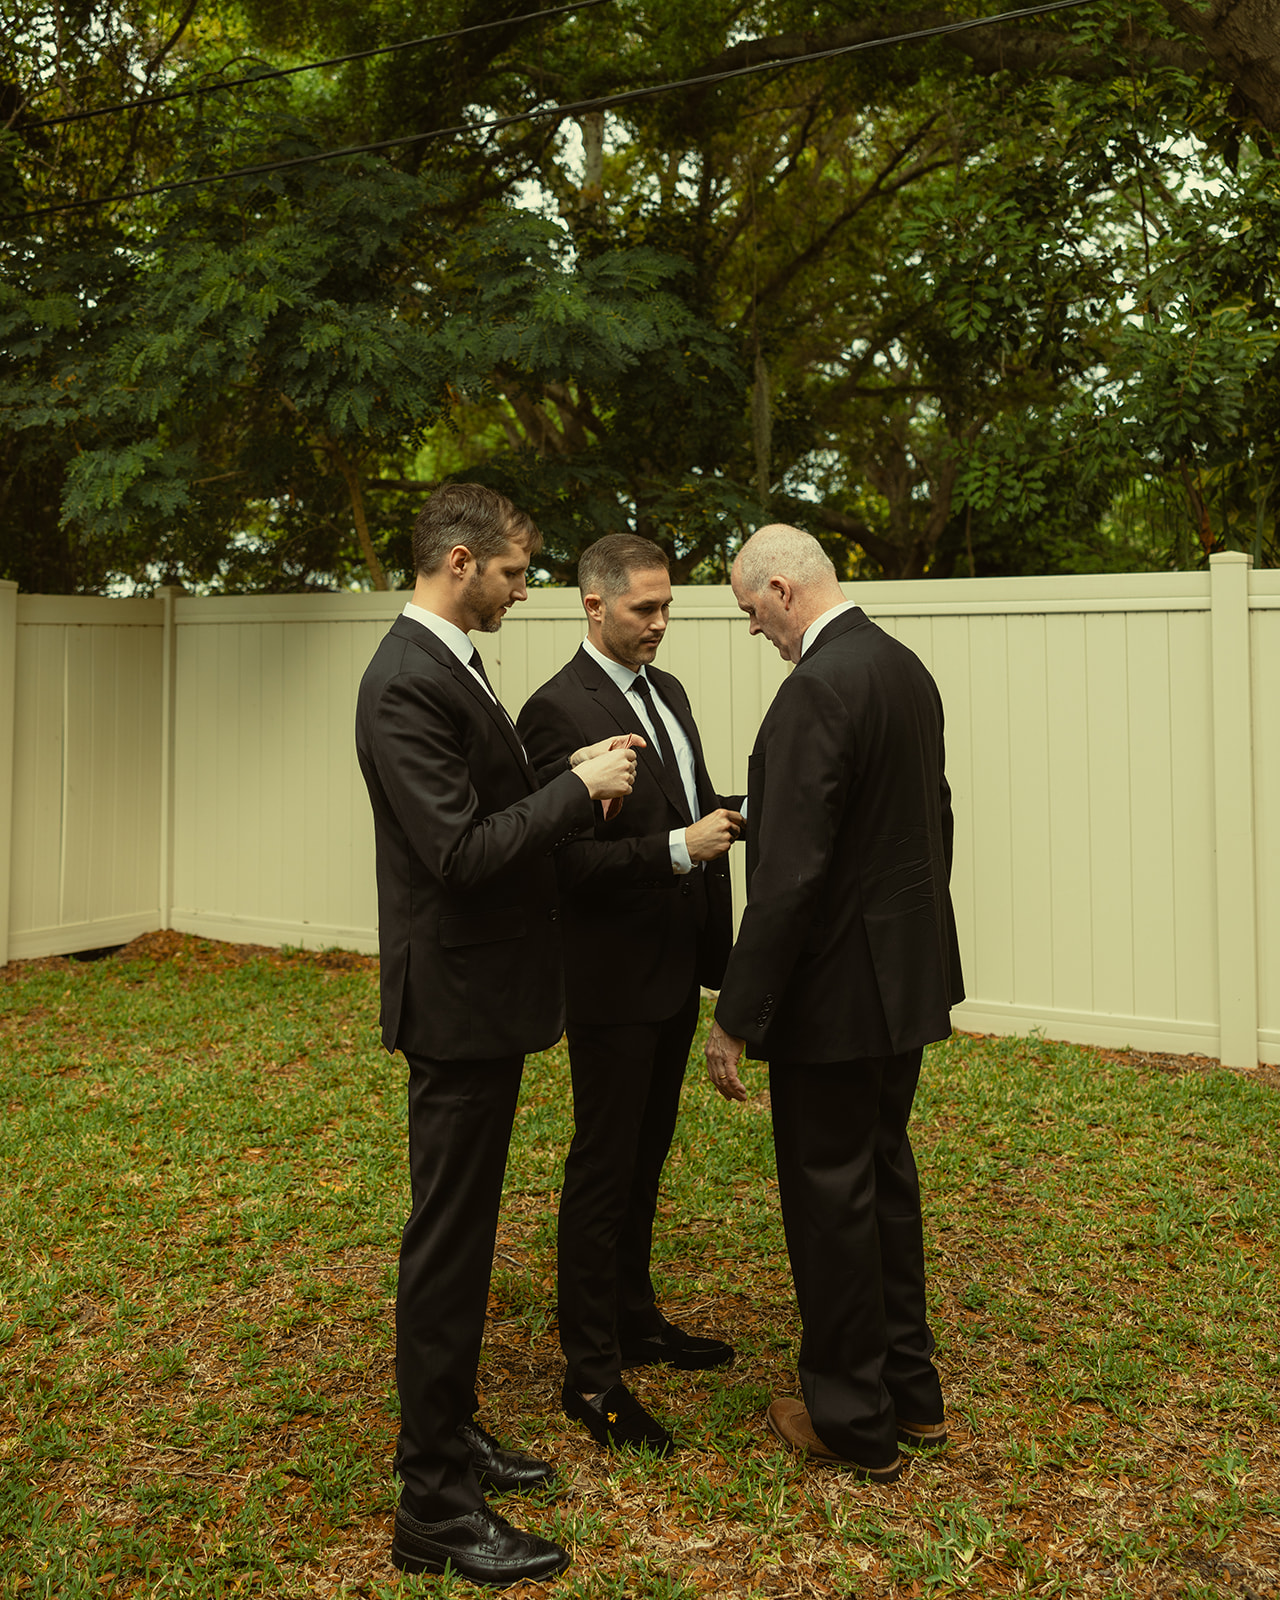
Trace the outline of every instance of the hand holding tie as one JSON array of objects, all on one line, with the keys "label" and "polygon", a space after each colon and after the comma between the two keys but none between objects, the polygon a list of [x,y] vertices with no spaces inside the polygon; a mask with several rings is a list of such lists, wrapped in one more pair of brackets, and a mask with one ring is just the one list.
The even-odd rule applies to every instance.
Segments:
[{"label": "hand holding tie", "polygon": [[[569,758],[571,768],[577,769],[583,762],[610,751],[632,748],[645,748],[646,742],[640,735],[628,734],[604,739],[574,751]],[[607,798],[603,802],[603,820],[607,822],[617,815],[622,805],[622,798]]]},{"label": "hand holding tie", "polygon": [[571,757],[572,769],[587,787],[592,799],[605,802],[607,818],[633,788],[637,759],[631,743],[644,744],[636,736],[628,735],[609,741],[606,748],[592,747],[598,752],[574,763]]}]

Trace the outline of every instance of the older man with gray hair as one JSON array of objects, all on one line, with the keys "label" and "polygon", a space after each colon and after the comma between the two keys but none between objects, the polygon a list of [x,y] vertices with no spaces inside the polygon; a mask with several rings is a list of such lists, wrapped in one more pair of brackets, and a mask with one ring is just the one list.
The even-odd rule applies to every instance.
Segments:
[{"label": "older man with gray hair", "polygon": [[919,1185],[907,1127],[925,1044],[950,1035],[950,1007],[964,997],[949,885],[953,817],[944,767],[942,706],[935,683],[919,659],[844,597],[831,562],[815,539],[792,526],[771,525],[751,536],[735,561],[731,585],[753,633],[762,633],[794,667],[761,724],[749,764],[747,818],[748,902],[721,988],[706,1053],[711,1082],[730,1101],[747,1098],[737,1067],[744,1053],[769,1062],[773,1126],[784,1227],[803,1328],[798,1369],[803,1398],[779,1398],[768,1408],[767,1425],[785,1443],[819,1460],[842,1463],[873,1483],[892,1483],[903,1471],[899,1446],[938,1447],[947,1442],[943,1400],[927,1315]]}]

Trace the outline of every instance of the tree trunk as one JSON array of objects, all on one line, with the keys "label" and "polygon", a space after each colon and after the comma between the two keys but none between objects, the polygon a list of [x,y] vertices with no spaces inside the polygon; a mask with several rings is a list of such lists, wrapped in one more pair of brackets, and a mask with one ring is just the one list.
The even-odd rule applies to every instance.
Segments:
[{"label": "tree trunk", "polygon": [[1233,109],[1239,115],[1253,115],[1268,131],[1280,132],[1280,0],[1214,0],[1207,12],[1182,0],[1161,0],[1164,9],[1175,23],[1199,41],[1213,61],[1220,75],[1234,86]]},{"label": "tree trunk", "polygon": [[597,204],[603,201],[604,195],[603,181],[604,173],[604,112],[585,112],[579,120],[584,150],[584,179],[580,197],[582,204]]},{"label": "tree trunk", "polygon": [[347,484],[359,543],[370,575],[373,587],[377,591],[388,591],[389,584],[372,543],[368,528],[359,476],[354,466],[336,441],[328,440],[328,446],[338,468]]}]

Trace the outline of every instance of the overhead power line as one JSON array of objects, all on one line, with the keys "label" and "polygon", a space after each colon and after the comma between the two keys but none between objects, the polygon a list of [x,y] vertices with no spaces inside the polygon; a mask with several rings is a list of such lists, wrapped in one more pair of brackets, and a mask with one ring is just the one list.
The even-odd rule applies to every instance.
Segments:
[{"label": "overhead power line", "polygon": [[889,46],[910,43],[1099,3],[1099,0],[1048,0],[1041,4],[986,17],[964,19],[927,28],[678,80],[672,80],[628,91],[395,137],[389,139],[148,186],[140,189],[4,215],[4,220],[10,221],[135,200],[158,194],[269,174],[320,162],[378,153],[464,134],[491,133],[516,124],[551,120],[605,110],[680,91]]},{"label": "overhead power line", "polygon": [[528,21],[555,17],[612,2],[609,0],[576,0],[576,3],[471,25],[436,34],[291,67],[255,73],[236,79],[132,99],[128,101],[40,120],[26,125],[28,130],[71,123],[233,89],[256,85],[271,80],[427,45],[449,41],[469,34]]}]

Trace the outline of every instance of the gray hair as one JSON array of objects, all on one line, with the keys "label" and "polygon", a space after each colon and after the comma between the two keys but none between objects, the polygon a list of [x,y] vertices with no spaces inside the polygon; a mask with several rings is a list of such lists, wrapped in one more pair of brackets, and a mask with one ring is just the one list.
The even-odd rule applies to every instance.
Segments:
[{"label": "gray hair", "polygon": [[634,571],[659,569],[669,572],[669,558],[661,547],[649,539],[630,533],[618,533],[604,536],[586,548],[580,556],[578,567],[578,584],[581,595],[596,594],[606,601],[614,599],[631,588],[631,575]]},{"label": "gray hair", "polygon": [[755,594],[765,588],[773,576],[785,577],[796,589],[837,581],[833,563],[813,536],[789,525],[773,524],[761,528],[746,541],[736,559],[735,567],[740,586],[746,594]]}]

